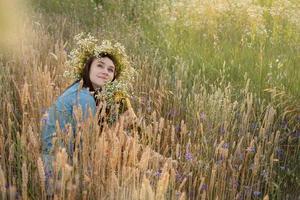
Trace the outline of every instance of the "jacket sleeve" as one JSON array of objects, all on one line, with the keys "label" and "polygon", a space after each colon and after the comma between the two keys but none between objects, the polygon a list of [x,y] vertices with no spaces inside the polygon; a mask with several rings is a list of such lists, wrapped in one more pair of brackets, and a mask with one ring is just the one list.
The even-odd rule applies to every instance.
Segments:
[{"label": "jacket sleeve", "polygon": [[52,146],[53,146],[52,141],[53,137],[55,136],[56,128],[56,123],[58,120],[59,128],[63,131],[64,131],[66,124],[70,123],[74,128],[74,119],[72,115],[72,106],[70,102],[68,102],[68,99],[63,98],[59,98],[54,105],[51,106],[48,111],[45,115],[44,118],[44,122],[42,130],[42,154],[45,167],[46,176],[51,176],[52,172],[52,166],[53,156],[51,152]]},{"label": "jacket sleeve", "polygon": [[[74,93],[67,95],[61,96],[56,102],[48,111],[46,118],[45,123],[42,130],[42,143],[43,149],[42,147],[43,158],[45,166],[46,172],[52,172],[51,165],[52,167],[53,156],[51,152],[52,146],[52,139],[55,135],[56,129],[56,122],[58,122],[60,129],[64,132],[67,124],[71,124],[74,135],[76,132],[76,123],[77,125],[76,118],[74,112],[74,108],[80,107],[82,111],[82,120],[88,119],[89,113],[89,109],[94,117],[96,110],[96,104],[94,98],[88,93],[84,91],[80,91],[78,95]],[[70,140],[70,144],[67,148],[72,155],[72,150],[73,146]]]},{"label": "jacket sleeve", "polygon": [[60,99],[58,99],[56,103],[50,107],[47,114],[44,126],[43,125],[42,136],[43,148],[43,152],[49,152],[52,147],[52,139],[56,131],[56,123],[58,120],[59,128],[63,131],[64,131],[66,124],[70,123],[73,127],[74,125],[74,119],[72,115],[72,107],[68,102],[64,102]]}]

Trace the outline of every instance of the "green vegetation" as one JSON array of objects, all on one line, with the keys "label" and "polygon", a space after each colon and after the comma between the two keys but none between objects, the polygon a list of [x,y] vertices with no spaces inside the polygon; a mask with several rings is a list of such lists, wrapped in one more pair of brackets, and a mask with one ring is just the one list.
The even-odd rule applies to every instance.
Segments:
[{"label": "green vegetation", "polygon": [[[135,97],[131,100],[139,119],[139,129],[128,130],[133,137],[125,137],[124,132],[114,127],[108,128],[102,135],[91,134],[99,131],[92,120],[83,125],[81,135],[84,147],[96,147],[78,149],[78,157],[69,162],[66,153],[56,145],[54,149],[56,160],[56,176],[53,183],[55,196],[59,198],[74,198],[161,199],[294,199],[300,195],[300,100],[300,4],[298,0],[217,1],[201,0],[183,1],[168,1],[158,0],[150,2],[139,0],[110,1],[100,0],[85,1],[81,0],[31,0],[27,6],[33,10],[24,21],[25,32],[18,47],[20,52],[6,52],[0,58],[1,101],[0,116],[0,189],[3,199],[9,196],[20,195],[24,198],[37,199],[45,198],[44,176],[41,164],[40,120],[44,111],[72,81],[62,78],[68,53],[73,47],[73,37],[80,32],[90,32],[100,39],[116,40],[123,44],[138,73],[134,85]],[[58,134],[60,140],[67,141],[70,135]],[[25,40],[29,34],[34,40]],[[156,158],[156,152],[164,158]]]}]

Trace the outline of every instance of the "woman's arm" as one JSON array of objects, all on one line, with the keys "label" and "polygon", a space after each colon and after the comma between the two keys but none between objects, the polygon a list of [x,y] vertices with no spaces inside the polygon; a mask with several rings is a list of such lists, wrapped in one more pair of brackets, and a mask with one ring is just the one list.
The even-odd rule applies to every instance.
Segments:
[{"label": "woman's arm", "polygon": [[85,91],[80,91],[78,97],[76,94],[72,95],[67,95],[59,97],[55,104],[51,106],[46,115],[46,121],[43,127],[42,134],[43,152],[49,154],[50,150],[52,147],[52,139],[56,131],[56,123],[58,122],[60,130],[65,133],[66,125],[70,124],[74,133],[76,132],[76,117],[74,113],[74,109],[79,108],[82,110],[81,120],[86,120],[89,116],[89,109],[94,116],[96,110],[96,106],[95,102],[93,98],[90,94]]},{"label": "woman's arm", "polygon": [[66,127],[66,124],[74,124],[74,121],[72,115],[72,108],[65,102],[60,101],[62,100],[58,100],[50,107],[48,111],[45,115],[45,119],[42,130],[42,156],[44,164],[45,171],[47,179],[53,175],[53,170],[52,166],[53,160],[52,150],[53,146],[52,142],[54,137],[56,136],[57,129],[56,124],[58,123],[60,129],[64,132]]}]

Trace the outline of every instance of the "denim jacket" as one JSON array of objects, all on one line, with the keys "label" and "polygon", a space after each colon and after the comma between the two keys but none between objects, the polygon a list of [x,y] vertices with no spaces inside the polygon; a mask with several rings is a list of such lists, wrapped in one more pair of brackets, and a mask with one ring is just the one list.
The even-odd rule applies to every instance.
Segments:
[{"label": "denim jacket", "polygon": [[87,88],[81,88],[79,82],[75,82],[75,83],[65,90],[62,95],[60,95],[56,101],[48,110],[42,129],[42,149],[43,159],[45,167],[46,177],[47,173],[51,173],[52,159],[51,151],[52,147],[52,139],[55,135],[56,129],[56,122],[58,122],[60,129],[64,131],[66,124],[71,124],[74,135],[76,132],[76,122],[74,114],[74,109],[80,107],[82,111],[82,119],[88,118],[89,114],[89,109],[94,116],[96,112],[96,103],[92,94],[88,90]]}]

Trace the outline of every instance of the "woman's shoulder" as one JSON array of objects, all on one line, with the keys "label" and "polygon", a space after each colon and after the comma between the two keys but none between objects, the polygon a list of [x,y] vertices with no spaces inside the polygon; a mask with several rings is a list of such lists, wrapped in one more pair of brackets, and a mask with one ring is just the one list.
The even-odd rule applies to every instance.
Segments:
[{"label": "woman's shoulder", "polygon": [[80,86],[80,83],[79,82],[75,82],[66,89],[65,90],[61,95],[60,97],[63,98],[63,97],[67,97],[73,95],[75,95],[77,93]]},{"label": "woman's shoulder", "polygon": [[60,104],[61,104],[61,103],[66,105],[69,104],[73,104],[73,103],[75,100],[76,95],[77,91],[77,90],[79,83],[76,82],[74,83],[65,90],[57,99],[57,103]]},{"label": "woman's shoulder", "polygon": [[80,82],[75,82],[63,92],[61,96],[59,96],[58,101],[59,102],[64,103],[62,104],[73,105],[78,104],[78,101],[88,101],[86,102],[94,101],[94,98],[88,89],[81,86]]},{"label": "woman's shoulder", "polygon": [[61,99],[65,101],[66,105],[66,107],[69,107],[69,110],[73,110],[73,108],[78,107],[76,108],[81,108],[83,112],[83,117],[89,116],[88,115],[88,110],[91,109],[93,115],[96,111],[96,102],[93,95],[92,94],[89,90],[90,89],[82,87],[81,82],[75,83],[68,88],[63,94],[61,97]]}]

